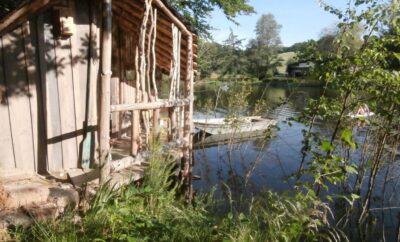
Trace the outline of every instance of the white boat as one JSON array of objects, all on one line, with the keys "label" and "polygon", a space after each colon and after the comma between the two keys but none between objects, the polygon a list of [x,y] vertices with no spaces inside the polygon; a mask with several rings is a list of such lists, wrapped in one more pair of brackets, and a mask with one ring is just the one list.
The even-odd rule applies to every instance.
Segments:
[{"label": "white boat", "polygon": [[215,135],[205,134],[205,135],[198,133],[196,137],[195,138],[194,148],[204,148],[216,146],[223,144],[229,143],[233,144],[255,139],[258,138],[264,138],[266,137],[264,133],[260,131],[256,131],[252,132],[241,132],[226,134],[221,134]]},{"label": "white boat", "polygon": [[358,114],[352,113],[348,114],[348,117],[353,118],[366,118],[374,116],[376,114],[373,112],[369,112],[362,114]]},{"label": "white boat", "polygon": [[259,116],[253,116],[249,117],[246,117],[229,120],[230,119],[220,118],[193,119],[193,121],[196,128],[206,133],[214,135],[222,134],[243,133],[259,131],[265,130],[272,126],[276,125],[277,121],[272,119],[263,118]]}]

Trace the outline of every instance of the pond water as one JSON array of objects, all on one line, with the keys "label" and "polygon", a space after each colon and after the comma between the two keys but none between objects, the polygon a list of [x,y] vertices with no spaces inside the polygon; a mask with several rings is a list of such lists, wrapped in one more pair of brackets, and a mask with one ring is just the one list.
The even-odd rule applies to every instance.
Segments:
[{"label": "pond water", "polygon": [[[260,84],[227,86],[220,84],[197,85],[195,91],[195,116],[225,116],[224,112],[246,115],[256,112],[261,115],[278,120],[278,129],[274,131],[271,138],[255,137],[227,143],[223,142],[211,145],[197,145],[193,153],[195,165],[194,165],[193,173],[201,178],[192,183],[197,193],[206,193],[215,188],[215,194],[222,196],[224,192],[224,187],[229,187],[230,192],[234,198],[249,197],[263,190],[271,190],[277,192],[292,192],[295,184],[290,177],[298,171],[302,157],[301,153],[304,125],[293,121],[287,122],[289,118],[297,116],[302,111],[310,98],[316,99],[322,95],[322,88],[314,87],[274,87],[265,82]],[[378,177],[372,207],[376,209],[377,224],[384,224],[388,239],[394,238],[399,224],[397,216],[400,216],[400,194],[397,189],[399,181],[400,167],[399,162],[383,167]],[[329,135],[332,131],[333,125],[328,122],[319,121],[315,124],[313,129],[323,135]],[[361,143],[365,137],[365,130],[361,129],[355,132],[355,140]],[[387,183],[384,193],[382,193],[383,183]],[[366,188],[368,183],[364,182],[362,190]],[[334,191],[336,187],[330,187],[330,192]],[[352,156],[360,156],[357,151]],[[382,210],[381,207],[392,208]],[[390,180],[384,178],[389,176]],[[349,181],[354,182],[354,178]]]},{"label": "pond water", "polygon": [[[273,138],[255,137],[231,144],[223,141],[210,147],[198,146],[194,153],[194,173],[202,178],[194,182],[194,186],[198,192],[208,192],[214,187],[224,183],[232,189],[241,193],[245,192],[254,193],[264,189],[271,189],[278,192],[289,190],[294,186],[286,179],[298,170],[301,159],[301,151],[303,137],[302,132],[304,125],[296,122],[287,123],[286,120],[299,114],[304,108],[308,99],[317,98],[322,94],[322,89],[317,87],[300,87],[296,88],[282,87],[273,87],[266,84],[255,84],[246,87],[247,97],[240,111],[244,114],[249,110],[253,110],[258,100],[263,100],[262,110],[257,114],[278,120],[279,130],[273,132]],[[224,116],[219,112],[213,112],[217,101],[217,110],[229,110],[229,98],[235,95],[231,92],[238,92],[242,95],[241,90],[226,91],[216,85],[202,85],[196,87],[195,96],[195,116]],[[329,125],[325,123],[317,123],[315,128],[324,131],[329,129]]]}]

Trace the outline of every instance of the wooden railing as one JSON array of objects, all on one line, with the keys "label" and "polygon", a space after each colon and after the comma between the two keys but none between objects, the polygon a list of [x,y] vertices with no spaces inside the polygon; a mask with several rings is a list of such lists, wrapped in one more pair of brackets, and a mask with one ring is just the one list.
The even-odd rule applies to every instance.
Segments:
[{"label": "wooden railing", "polygon": [[115,105],[111,105],[111,112],[122,112],[127,111],[146,110],[150,110],[166,108],[179,107],[183,107],[191,104],[191,99],[187,98],[186,99],[168,100],[160,100],[155,102],[147,103],[124,104]]}]

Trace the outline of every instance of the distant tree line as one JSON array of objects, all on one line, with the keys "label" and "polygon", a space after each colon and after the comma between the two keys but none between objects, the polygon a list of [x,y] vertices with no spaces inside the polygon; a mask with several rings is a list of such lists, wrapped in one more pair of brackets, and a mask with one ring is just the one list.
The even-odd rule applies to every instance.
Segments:
[{"label": "distant tree line", "polygon": [[199,61],[201,74],[199,78],[207,78],[213,75],[233,80],[247,78],[252,78],[265,79],[277,74],[277,67],[281,65],[283,61],[278,54],[289,52],[296,52],[295,59],[286,60],[286,64],[311,61],[310,52],[318,51],[321,55],[328,56],[329,54],[337,52],[337,48],[343,48],[340,46],[346,46],[350,52],[357,50],[363,43],[362,37],[364,33],[364,27],[360,24],[355,24],[340,41],[347,43],[338,43],[337,38],[341,35],[339,26],[334,26],[323,29],[318,40],[310,40],[296,43],[291,46],[287,47],[282,46],[280,35],[281,25],[278,24],[272,14],[265,14],[261,16],[256,25],[255,31],[256,37],[250,40],[248,44],[244,47],[244,40],[240,38],[231,31],[227,39],[221,44],[211,41],[201,41],[200,46]]},{"label": "distant tree line", "polygon": [[214,42],[204,41],[200,42],[199,61],[201,73],[201,78],[209,77],[213,74],[220,76],[232,78],[237,78],[250,77],[262,79],[273,75],[280,62],[278,55],[282,47],[279,33],[282,26],[278,24],[272,14],[263,14],[258,21],[255,29],[256,37],[250,40],[246,47],[244,44],[244,40],[240,38],[231,31],[227,39],[221,44]]}]

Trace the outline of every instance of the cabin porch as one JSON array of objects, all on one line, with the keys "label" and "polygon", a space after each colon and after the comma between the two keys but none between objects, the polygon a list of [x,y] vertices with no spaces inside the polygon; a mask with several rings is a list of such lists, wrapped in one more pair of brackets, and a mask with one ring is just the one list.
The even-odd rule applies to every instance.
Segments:
[{"label": "cabin porch", "polygon": [[[52,1],[32,0],[16,12],[18,16],[10,15],[0,27],[0,75],[5,77],[0,80],[0,115],[6,119],[0,119],[1,141],[3,145],[0,149],[0,177],[14,171],[16,180],[29,181],[25,173],[62,184],[69,184],[77,188],[100,177],[103,182],[114,178],[118,183],[140,179],[147,165],[152,143],[156,140],[164,146],[165,155],[171,152],[178,163],[180,177],[189,177],[191,172],[193,93],[193,81],[196,65],[196,36],[175,12],[162,1],[118,0],[91,1],[68,0],[59,5]],[[64,36],[57,32],[65,19],[72,26]]]}]

